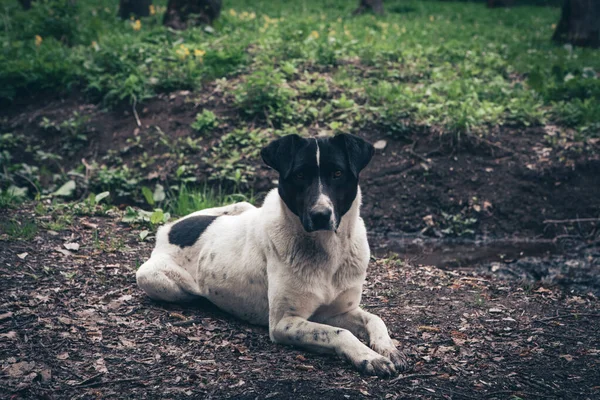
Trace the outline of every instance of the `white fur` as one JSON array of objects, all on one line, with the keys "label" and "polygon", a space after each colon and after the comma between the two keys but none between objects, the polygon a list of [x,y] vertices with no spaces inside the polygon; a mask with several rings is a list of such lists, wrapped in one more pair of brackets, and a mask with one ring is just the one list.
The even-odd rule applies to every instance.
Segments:
[{"label": "white fur", "polygon": [[[329,231],[305,232],[298,217],[285,206],[276,189],[268,194],[261,209],[245,203],[200,211],[183,218],[198,215],[219,215],[192,246],[183,248],[169,243],[168,235],[173,223],[159,229],[155,248],[150,259],[137,271],[137,283],[152,298],[165,301],[186,301],[198,296],[205,297],[222,309],[240,318],[256,324],[268,325],[271,339],[276,342],[299,345],[315,351],[330,351],[344,357],[366,373],[381,375],[393,374],[396,368],[403,366],[402,355],[394,346],[381,319],[358,308],[370,255],[364,223],[359,216],[361,197],[359,190],[350,210],[343,216],[337,232]],[[355,335],[366,338],[373,350],[361,343]]]}]

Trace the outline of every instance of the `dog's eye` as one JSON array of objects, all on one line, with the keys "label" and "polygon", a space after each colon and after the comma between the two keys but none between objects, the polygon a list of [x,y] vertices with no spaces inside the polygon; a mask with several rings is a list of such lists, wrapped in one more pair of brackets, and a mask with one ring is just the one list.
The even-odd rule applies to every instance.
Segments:
[{"label": "dog's eye", "polygon": [[304,179],[304,174],[302,173],[297,173],[296,172],[295,177],[297,180],[301,180]]},{"label": "dog's eye", "polygon": [[342,171],[338,170],[337,170],[333,173],[333,177],[336,178],[340,178],[342,175]]}]

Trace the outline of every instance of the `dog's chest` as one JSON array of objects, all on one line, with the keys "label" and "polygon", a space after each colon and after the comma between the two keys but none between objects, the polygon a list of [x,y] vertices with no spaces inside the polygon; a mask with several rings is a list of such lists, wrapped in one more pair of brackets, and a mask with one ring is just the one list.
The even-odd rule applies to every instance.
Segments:
[{"label": "dog's chest", "polygon": [[368,245],[359,241],[353,241],[349,239],[324,242],[309,238],[297,242],[291,254],[289,263],[294,274],[309,287],[318,292],[326,303],[333,301],[341,293],[351,287],[362,284],[364,280],[369,256]]}]

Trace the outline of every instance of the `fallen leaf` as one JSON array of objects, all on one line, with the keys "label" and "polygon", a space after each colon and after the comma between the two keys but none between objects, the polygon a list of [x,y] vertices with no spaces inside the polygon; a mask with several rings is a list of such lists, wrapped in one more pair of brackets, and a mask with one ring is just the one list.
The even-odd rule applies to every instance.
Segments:
[{"label": "fallen leaf", "polygon": [[295,366],[297,367],[296,368],[303,371],[310,371],[314,370],[314,366],[310,365],[303,364],[299,364]]},{"label": "fallen leaf", "polygon": [[572,362],[574,358],[572,358],[574,357],[568,354],[562,354],[564,355],[560,355],[559,358],[563,358],[564,359],[568,362]]},{"label": "fallen leaf", "polygon": [[122,345],[127,348],[132,348],[136,346],[136,343],[123,337],[119,337],[119,339]]},{"label": "fallen leaf", "polygon": [[80,246],[78,243],[64,243],[64,247],[68,250],[71,250],[75,251],[79,250]]},{"label": "fallen leaf", "polygon": [[94,366],[95,370],[100,373],[108,373],[108,371],[106,367],[104,358],[99,358],[99,359],[95,361]]},{"label": "fallen leaf", "polygon": [[4,371],[7,375],[11,377],[16,378],[20,377],[31,371],[34,367],[36,363],[32,362],[23,361],[13,364],[9,365]]},{"label": "fallen leaf", "polygon": [[387,141],[385,140],[377,140],[373,145],[373,147],[377,150],[384,150],[387,145]]},{"label": "fallen leaf", "polygon": [[56,355],[56,358],[60,360],[65,360],[69,358],[69,356],[68,352],[63,352],[63,353]]},{"label": "fallen leaf", "polygon": [[421,331],[438,332],[440,332],[440,328],[431,326],[424,326],[422,325],[417,327]]},{"label": "fallen leaf", "polygon": [[11,318],[13,315],[13,313],[11,312],[5,312],[7,313],[0,314],[0,321],[2,321]]},{"label": "fallen leaf", "polygon": [[487,311],[489,311],[489,313],[502,313],[502,310],[498,308],[491,308]]},{"label": "fallen leaf", "polygon": [[45,383],[50,381],[52,377],[51,370],[48,368],[47,368],[40,371],[41,380]]},{"label": "fallen leaf", "polygon": [[61,249],[56,249],[56,251],[66,256],[71,256],[74,254],[69,251],[70,250]]},{"label": "fallen leaf", "polygon": [[28,256],[28,253],[26,252],[18,254],[17,255],[18,257],[23,260]]},{"label": "fallen leaf", "polygon": [[1,334],[0,333],[0,338],[12,339],[16,339],[17,337],[17,333],[14,331],[9,331],[9,332]]}]

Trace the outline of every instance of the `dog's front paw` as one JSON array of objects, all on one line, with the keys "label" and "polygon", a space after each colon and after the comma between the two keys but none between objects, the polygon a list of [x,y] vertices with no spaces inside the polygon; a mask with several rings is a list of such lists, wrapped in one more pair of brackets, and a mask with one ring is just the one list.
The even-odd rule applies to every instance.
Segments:
[{"label": "dog's front paw", "polygon": [[362,354],[357,357],[348,357],[352,363],[361,373],[383,377],[389,377],[397,374],[396,368],[391,360],[374,352]]},{"label": "dog's front paw", "polygon": [[389,354],[388,358],[391,360],[395,367],[398,372],[403,372],[408,370],[410,366],[409,360],[405,353],[397,349],[393,349]]},{"label": "dog's front paw", "polygon": [[398,372],[403,372],[409,369],[410,364],[407,356],[401,351],[397,349],[394,345],[384,346],[380,346],[374,345],[373,348],[376,352],[389,359],[390,359],[393,364]]}]

